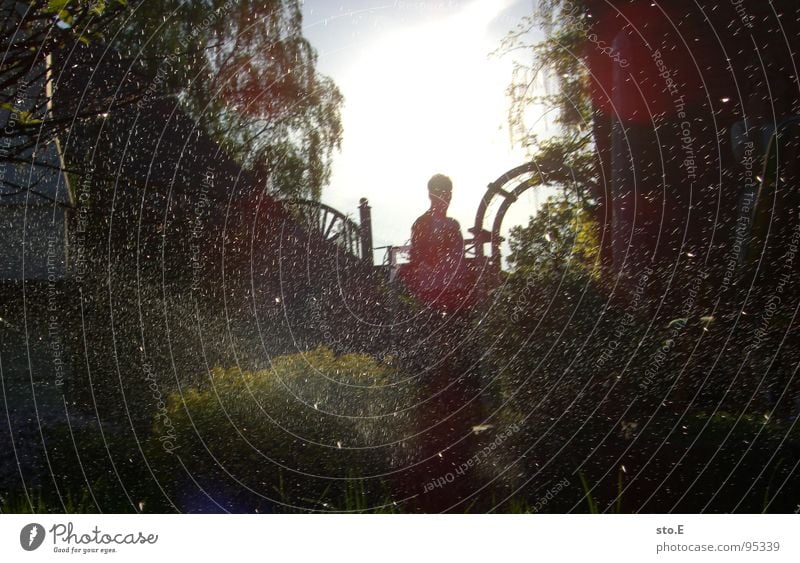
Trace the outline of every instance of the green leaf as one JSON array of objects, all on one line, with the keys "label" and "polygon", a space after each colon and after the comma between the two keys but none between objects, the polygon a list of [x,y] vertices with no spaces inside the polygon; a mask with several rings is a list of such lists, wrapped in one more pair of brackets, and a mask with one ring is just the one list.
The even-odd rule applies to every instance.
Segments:
[{"label": "green leaf", "polygon": [[101,0],[96,0],[91,7],[90,12],[100,16],[103,14],[107,6],[105,1]]},{"label": "green leaf", "polygon": [[687,324],[688,320],[688,318],[678,318],[673,320],[668,324],[667,328],[672,328],[676,326],[678,326],[682,327]]},{"label": "green leaf", "polygon": [[71,27],[73,25],[74,19],[73,15],[65,9],[61,9],[57,14],[57,18],[66,24]]},{"label": "green leaf", "polygon": [[19,115],[19,123],[23,125],[32,125],[41,124],[43,120],[34,118],[30,112],[20,111],[18,115]]},{"label": "green leaf", "polygon": [[14,105],[5,101],[0,104],[0,109],[4,109],[16,114],[16,118],[17,122],[21,125],[33,125],[42,123],[42,120],[34,118],[30,112],[24,111],[18,111]]},{"label": "green leaf", "polygon": [[49,0],[46,8],[45,9],[46,12],[59,13],[63,11],[69,2],[69,0]]}]

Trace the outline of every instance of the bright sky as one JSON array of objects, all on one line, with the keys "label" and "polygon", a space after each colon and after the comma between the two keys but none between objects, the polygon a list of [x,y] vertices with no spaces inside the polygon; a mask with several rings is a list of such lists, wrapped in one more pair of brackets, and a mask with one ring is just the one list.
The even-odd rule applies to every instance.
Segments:
[{"label": "bright sky", "polygon": [[[454,195],[449,214],[460,221],[463,233],[473,224],[475,212],[487,184],[509,169],[526,161],[523,152],[512,149],[506,124],[508,107],[506,89],[511,79],[512,59],[489,56],[505,35],[532,9],[532,0],[444,0],[440,1],[356,0],[337,3],[326,0],[304,0],[304,33],[319,53],[319,71],[333,78],[346,98],[343,113],[344,139],[341,153],[335,157],[331,184],[323,193],[323,201],[356,217],[359,197],[367,197],[372,205],[375,246],[404,244],[410,236],[411,224],[428,206],[426,182],[437,171],[449,175],[454,181]],[[535,202],[527,211],[523,202],[508,216],[504,227],[523,220],[535,210]]]}]

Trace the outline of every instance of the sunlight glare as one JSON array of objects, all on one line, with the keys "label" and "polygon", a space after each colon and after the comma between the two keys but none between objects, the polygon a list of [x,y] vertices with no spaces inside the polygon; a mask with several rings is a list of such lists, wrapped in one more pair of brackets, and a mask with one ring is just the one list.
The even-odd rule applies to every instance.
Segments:
[{"label": "sunlight glare", "polygon": [[[430,175],[440,171],[451,176],[456,187],[451,211],[466,230],[487,183],[504,171],[503,166],[517,164],[522,156],[512,155],[506,126],[507,104],[505,92],[510,76],[510,63],[488,55],[498,44],[487,36],[487,26],[507,7],[508,1],[482,0],[473,3],[453,16],[388,34],[373,44],[353,63],[350,73],[341,80],[346,99],[344,112],[345,134],[343,152],[348,154],[348,160],[363,163],[358,170],[345,170],[334,184],[370,186],[369,196],[376,213],[386,210],[392,223],[403,222],[397,226],[397,237],[406,235],[414,216],[426,207],[425,183]],[[407,213],[396,214],[397,208],[409,206]],[[404,196],[413,192],[413,200]],[[403,239],[390,241],[400,245]]]}]

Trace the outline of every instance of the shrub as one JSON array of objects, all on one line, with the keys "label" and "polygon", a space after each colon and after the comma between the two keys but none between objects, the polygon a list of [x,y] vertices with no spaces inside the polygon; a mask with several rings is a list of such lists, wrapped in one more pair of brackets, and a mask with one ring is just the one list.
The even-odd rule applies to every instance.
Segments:
[{"label": "shrub", "polygon": [[320,348],[311,351],[273,358],[270,369],[254,372],[218,367],[211,370],[205,382],[170,394],[163,412],[157,413],[153,446],[154,459],[160,459],[161,471],[174,471],[182,477],[173,480],[179,505],[185,510],[275,510],[281,506],[305,509],[342,509],[350,480],[361,479],[369,497],[382,495],[384,474],[396,460],[409,427],[413,392],[396,371],[364,354],[335,355],[330,349]]}]

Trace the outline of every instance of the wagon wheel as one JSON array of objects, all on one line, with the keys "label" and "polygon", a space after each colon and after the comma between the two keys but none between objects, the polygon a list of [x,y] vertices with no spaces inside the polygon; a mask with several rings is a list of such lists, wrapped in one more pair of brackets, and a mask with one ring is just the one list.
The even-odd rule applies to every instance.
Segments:
[{"label": "wagon wheel", "polygon": [[361,248],[361,227],[347,216],[336,209],[317,201],[300,199],[287,201],[287,206],[305,228],[311,233],[315,233],[328,243],[335,245],[344,251],[360,259],[362,255]]}]

